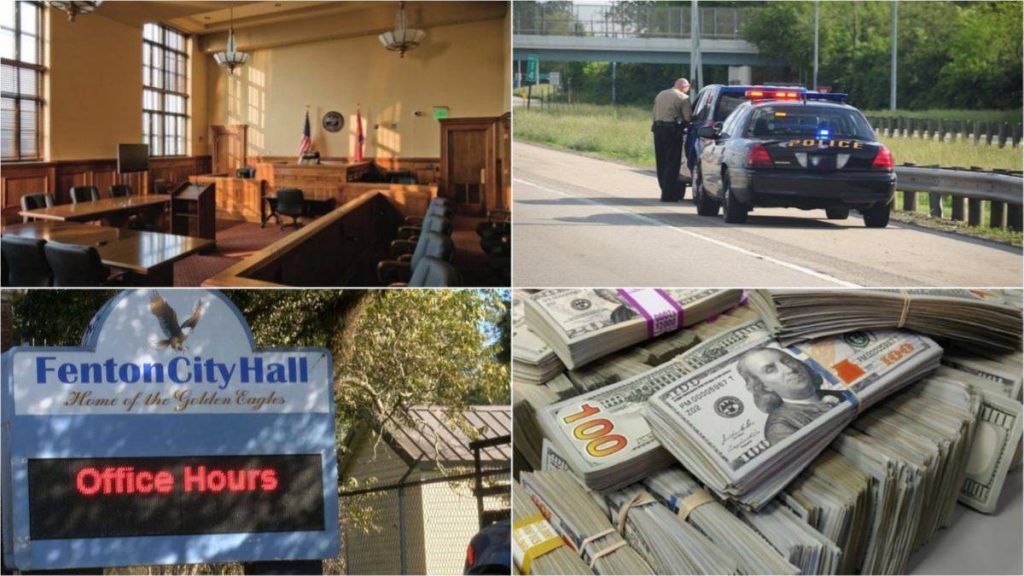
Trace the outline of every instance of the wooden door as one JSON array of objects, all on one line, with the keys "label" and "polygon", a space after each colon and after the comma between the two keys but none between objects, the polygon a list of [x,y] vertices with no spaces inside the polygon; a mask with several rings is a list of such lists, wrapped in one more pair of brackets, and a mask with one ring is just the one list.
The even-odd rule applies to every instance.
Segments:
[{"label": "wooden door", "polygon": [[216,174],[224,174],[233,178],[237,169],[246,166],[247,134],[248,125],[241,124],[237,125],[211,125],[212,171]]},{"label": "wooden door", "polygon": [[441,193],[455,201],[459,209],[467,213],[480,214],[495,207],[498,203],[496,196],[498,179],[496,144],[497,118],[459,118],[442,120],[441,165]]}]

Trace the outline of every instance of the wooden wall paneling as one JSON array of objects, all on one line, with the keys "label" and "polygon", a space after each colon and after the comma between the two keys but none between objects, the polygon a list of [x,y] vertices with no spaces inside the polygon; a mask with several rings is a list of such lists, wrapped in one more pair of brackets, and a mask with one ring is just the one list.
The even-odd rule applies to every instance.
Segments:
[{"label": "wooden wall paneling", "polygon": [[233,125],[210,125],[211,137],[213,172],[227,174],[233,177],[236,170],[247,165],[246,153],[247,149],[247,134],[248,124],[237,124]]},{"label": "wooden wall paneling", "polygon": [[54,188],[54,171],[52,165],[41,165],[26,167],[6,165],[0,177],[0,188],[2,219],[4,223],[21,221],[17,213],[20,209],[20,198],[27,194],[48,193],[53,194]]},{"label": "wooden wall paneling", "polygon": [[512,177],[511,164],[512,160],[511,149],[511,142],[512,138],[511,127],[511,113],[506,113],[502,115],[498,126],[500,130],[499,163],[498,171],[499,179],[498,196],[500,202],[497,208],[504,210],[511,210],[512,202]]},{"label": "wooden wall paneling", "polygon": [[189,176],[208,173],[210,168],[210,156],[168,157],[150,159],[150,172],[118,174],[116,159],[94,159],[46,162],[20,163],[5,163],[0,178],[0,211],[3,223],[21,221],[16,212],[20,209],[20,199],[22,195],[32,193],[51,193],[58,204],[70,203],[69,189],[73,186],[93,185],[100,190],[101,197],[106,197],[111,184],[129,184],[135,194],[146,194],[152,190],[151,181],[161,178],[173,183],[186,181]]}]

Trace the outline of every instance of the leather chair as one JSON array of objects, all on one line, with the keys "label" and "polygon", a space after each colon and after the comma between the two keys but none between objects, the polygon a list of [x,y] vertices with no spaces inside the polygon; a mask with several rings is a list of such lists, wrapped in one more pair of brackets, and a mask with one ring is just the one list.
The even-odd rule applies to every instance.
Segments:
[{"label": "leather chair", "polygon": [[412,273],[419,265],[423,258],[431,257],[450,262],[454,254],[454,245],[451,238],[435,232],[427,232],[420,236],[417,241],[415,250],[410,254],[402,254],[398,259],[384,260],[378,263],[378,277],[382,284],[387,284],[398,281],[406,281],[411,277]]},{"label": "leather chair", "polygon": [[132,195],[132,191],[131,186],[123,184],[118,184],[110,186],[108,193],[110,198],[127,197]]},{"label": "leather chair", "polygon": [[70,195],[72,204],[76,204],[82,202],[96,201],[100,199],[99,190],[94,186],[75,186],[70,188]]},{"label": "leather chair", "polygon": [[391,284],[396,287],[406,286],[411,287],[430,287],[439,288],[457,286],[460,282],[458,274],[450,264],[437,258],[425,256],[413,272],[408,284]]},{"label": "leather chair", "polygon": [[305,214],[305,208],[304,195],[302,190],[290,188],[284,188],[278,190],[276,194],[277,199],[276,206],[276,211],[279,216],[288,216],[292,218],[291,224],[282,224],[280,229],[284,230],[289,225],[299,228],[298,218]]},{"label": "leather chair", "polygon": [[420,225],[404,225],[399,227],[397,232],[398,238],[411,238],[425,232],[436,232],[450,237],[453,225],[451,218],[428,212]]},{"label": "leather chair", "polygon": [[102,286],[108,284],[112,278],[110,269],[102,263],[99,253],[95,247],[55,242],[50,241],[45,246],[45,256],[54,275],[53,285],[60,287],[75,287]]},{"label": "leather chair", "polygon": [[422,216],[408,216],[403,219],[403,226],[414,226],[412,227],[422,226],[422,223],[429,217],[434,217],[438,216],[450,219],[454,218],[453,210],[446,205],[433,203],[428,206],[426,213]]},{"label": "leather chair", "polygon": [[[25,211],[54,206],[54,199],[52,195],[45,193],[41,193],[37,194],[26,194],[20,198],[20,205],[22,210]],[[31,219],[27,217],[23,217],[23,222],[27,222]]]},{"label": "leather chair", "polygon": [[0,250],[2,250],[2,257],[8,269],[7,287],[37,287],[50,286],[52,282],[52,273],[45,254],[44,247],[48,242],[42,239],[13,236],[1,236],[0,241]]}]

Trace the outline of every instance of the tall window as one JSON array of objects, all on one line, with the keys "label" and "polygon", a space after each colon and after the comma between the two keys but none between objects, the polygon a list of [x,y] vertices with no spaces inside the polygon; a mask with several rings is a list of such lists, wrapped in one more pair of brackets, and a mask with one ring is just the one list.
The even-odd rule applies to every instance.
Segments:
[{"label": "tall window", "polygon": [[145,24],[143,34],[143,129],[144,141],[149,144],[151,156],[186,155],[186,141],[188,118],[186,113],[187,91],[187,67],[186,36],[174,30],[157,24]]},{"label": "tall window", "polygon": [[42,65],[42,4],[37,1],[0,2],[0,61],[2,65],[0,96],[2,100],[2,113],[0,117],[0,145],[3,160],[37,160],[42,158],[42,85],[45,69]]}]

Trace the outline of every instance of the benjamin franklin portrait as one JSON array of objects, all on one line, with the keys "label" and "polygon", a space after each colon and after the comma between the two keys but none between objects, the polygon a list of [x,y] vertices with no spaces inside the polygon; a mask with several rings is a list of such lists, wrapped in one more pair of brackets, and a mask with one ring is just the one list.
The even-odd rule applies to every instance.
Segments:
[{"label": "benjamin franklin portrait", "polygon": [[765,438],[773,445],[783,440],[825,413],[839,402],[838,395],[821,389],[823,377],[798,360],[778,349],[762,347],[745,352],[738,359],[737,368],[754,398],[755,405],[768,415],[764,430]]}]

